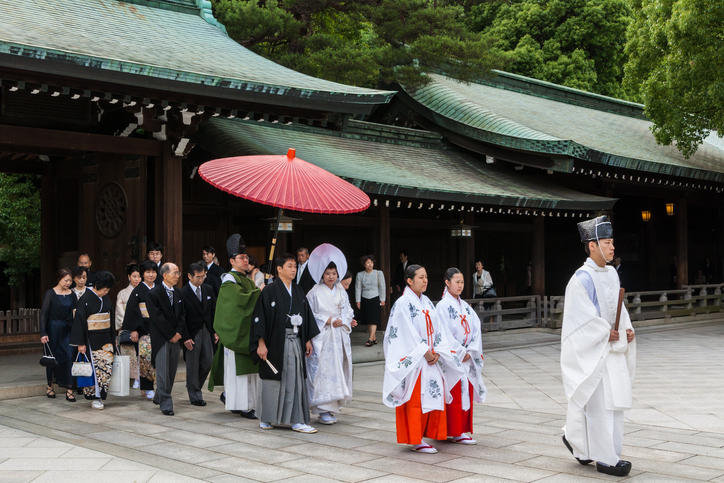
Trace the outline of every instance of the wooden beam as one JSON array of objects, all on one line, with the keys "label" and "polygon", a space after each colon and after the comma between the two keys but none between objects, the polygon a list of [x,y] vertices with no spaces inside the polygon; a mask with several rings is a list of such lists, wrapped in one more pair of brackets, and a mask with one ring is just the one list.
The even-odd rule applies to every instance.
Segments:
[{"label": "wooden beam", "polygon": [[[177,265],[184,274],[186,262],[182,260],[183,222],[182,169],[182,160],[174,156],[169,140],[163,144],[163,155],[156,159],[156,194],[155,205],[156,209],[155,232],[156,239],[147,241],[155,241],[160,243],[164,246],[163,263],[171,262]],[[180,285],[183,281],[183,277],[179,281]]]},{"label": "wooden beam", "polygon": [[542,217],[535,217],[533,225],[534,229],[532,239],[532,251],[531,255],[532,269],[532,275],[531,279],[532,287],[532,293],[535,295],[545,296],[545,219]]},{"label": "wooden beam", "polygon": [[390,211],[388,207],[381,207],[379,211],[379,251],[378,255],[379,259],[378,269],[382,270],[386,283],[385,290],[387,290],[386,297],[386,302],[384,307],[382,307],[382,317],[380,329],[385,331],[391,307],[391,293],[386,289],[392,285],[391,275],[390,242]]},{"label": "wooden beam", "polygon": [[162,152],[162,143],[155,140],[112,136],[56,130],[3,125],[0,131],[0,150],[36,153],[38,149],[83,152],[87,151],[107,153],[159,156]]},{"label": "wooden beam", "polygon": [[677,268],[677,288],[688,284],[688,247],[687,216],[687,197],[681,197],[676,204],[676,228]]}]

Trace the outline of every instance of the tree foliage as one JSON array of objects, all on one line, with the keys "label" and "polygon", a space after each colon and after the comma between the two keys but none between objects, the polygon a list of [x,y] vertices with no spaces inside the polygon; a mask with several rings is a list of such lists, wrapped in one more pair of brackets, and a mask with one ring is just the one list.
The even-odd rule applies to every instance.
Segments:
[{"label": "tree foliage", "polygon": [[364,0],[350,1],[328,0],[215,0],[215,15],[226,27],[231,37],[252,50],[285,66],[310,75],[342,83],[372,88],[396,81],[411,85],[426,83],[425,73],[440,68],[453,77],[466,80],[487,75],[491,68],[505,67],[505,57],[492,48],[489,41],[468,29],[465,21],[467,2],[436,0]]},{"label": "tree foliage", "polygon": [[653,133],[659,143],[669,145],[673,143],[687,157],[694,153],[703,140],[715,129],[721,137],[724,133],[724,4],[719,0],[632,0],[633,18],[626,49],[629,59],[626,65],[624,85],[631,97],[645,104],[645,113],[654,122]]},{"label": "tree foliage", "polygon": [[37,185],[39,177],[0,173],[0,261],[6,265],[4,273],[9,279],[9,283],[16,286],[20,284],[25,274],[29,274],[40,266],[40,239],[41,199]]},{"label": "tree foliage", "polygon": [[511,56],[512,63],[508,71],[550,82],[615,97],[622,96],[623,65],[625,61],[624,47],[626,40],[626,30],[630,20],[630,10],[625,0],[497,0],[473,6],[467,21],[471,30],[480,31],[497,48]]}]

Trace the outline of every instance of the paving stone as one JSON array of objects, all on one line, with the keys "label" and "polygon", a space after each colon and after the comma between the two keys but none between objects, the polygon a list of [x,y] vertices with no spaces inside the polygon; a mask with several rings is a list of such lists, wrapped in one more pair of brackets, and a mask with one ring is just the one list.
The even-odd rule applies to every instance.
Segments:
[{"label": "paving stone", "polygon": [[[470,472],[457,467],[455,463],[463,458],[457,458],[452,460],[448,460],[435,464],[432,463],[426,464],[420,461],[411,461],[396,457],[388,457],[359,464],[359,466],[378,469],[385,472],[408,477],[416,478],[420,481],[435,482],[446,482],[466,476],[470,475]],[[426,455],[418,454],[418,456],[428,456]]]},{"label": "paving stone", "polygon": [[276,465],[271,465],[236,457],[230,457],[202,463],[202,466],[209,468],[218,470],[222,472],[266,482],[276,481],[303,474],[305,472]]},{"label": "paving stone", "polygon": [[[336,479],[347,482],[359,482],[390,473],[389,468],[386,468],[382,465],[373,465],[377,460],[365,462],[358,465],[350,465],[309,458],[305,458],[283,463],[282,462],[281,466],[302,472],[329,478]],[[364,465],[372,465],[372,467],[381,469],[381,471],[367,467]]]},{"label": "paving stone", "polygon": [[526,467],[515,464],[505,464],[479,460],[479,459],[466,457],[447,462],[440,463],[438,466],[446,467],[451,469],[450,471],[456,470],[509,479],[517,481],[528,482],[537,480],[555,474],[556,472],[549,471]]}]

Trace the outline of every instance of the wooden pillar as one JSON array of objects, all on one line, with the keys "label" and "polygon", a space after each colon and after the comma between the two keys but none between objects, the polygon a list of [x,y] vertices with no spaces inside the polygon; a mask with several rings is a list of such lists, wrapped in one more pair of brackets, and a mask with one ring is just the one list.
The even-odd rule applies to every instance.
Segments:
[{"label": "wooden pillar", "polygon": [[[160,243],[164,246],[163,263],[170,262],[176,264],[184,274],[188,261],[182,260],[183,225],[182,220],[183,206],[182,167],[182,158],[174,156],[170,143],[166,142],[163,148],[163,155],[158,157],[155,167],[156,200],[155,239],[148,242],[155,241]],[[181,284],[184,277],[180,277],[179,284]]]},{"label": "wooden pillar", "polygon": [[[459,270],[460,269],[466,283],[462,297],[466,299],[473,299],[473,290],[472,277],[474,269],[473,265],[475,255],[474,251],[475,247],[475,229],[471,229],[471,236],[461,238]],[[465,214],[465,224],[472,226],[475,224],[475,214],[471,212]]]},{"label": "wooden pillar", "polygon": [[[665,263],[663,269],[667,270],[666,275],[668,281],[665,285],[659,282],[664,278],[660,276],[662,267],[657,266],[661,262],[657,258],[655,228],[654,223],[662,222],[653,217],[647,222],[641,222],[645,225],[646,237],[646,252],[647,274],[647,290],[671,289],[671,277],[668,272],[669,268]],[[653,204],[650,200],[646,205],[646,211],[652,212],[653,208]],[[633,287],[623,287],[628,290],[635,288]],[[657,269],[659,274],[657,276]]]},{"label": "wooden pillar", "polygon": [[532,275],[531,279],[532,287],[531,286],[533,295],[545,296],[545,241],[544,218],[540,216],[534,218],[534,225],[531,257],[532,267]]},{"label": "wooden pillar", "polygon": [[676,239],[677,261],[677,288],[688,284],[688,244],[687,221],[687,198],[682,196],[675,205],[676,227]]},{"label": "wooden pillar", "polygon": [[392,284],[391,275],[391,263],[390,220],[390,208],[382,206],[379,211],[379,220],[378,229],[379,239],[378,263],[377,268],[383,272],[386,283],[386,303],[382,311],[382,319],[380,329],[386,329],[387,321],[392,303],[389,288]]},{"label": "wooden pillar", "polygon": [[41,290],[56,285],[55,272],[56,270],[54,266],[57,251],[55,234],[57,233],[55,229],[55,215],[54,211],[55,203],[55,192],[53,180],[53,176],[52,163],[45,163],[45,169],[41,179],[41,245],[40,249],[41,253]]}]

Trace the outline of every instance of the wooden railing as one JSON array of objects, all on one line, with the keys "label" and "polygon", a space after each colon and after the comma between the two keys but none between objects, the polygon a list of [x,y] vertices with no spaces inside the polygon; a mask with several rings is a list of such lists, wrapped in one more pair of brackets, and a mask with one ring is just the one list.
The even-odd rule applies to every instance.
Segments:
[{"label": "wooden railing", "polygon": [[0,335],[7,336],[12,335],[39,334],[39,327],[40,309],[20,309],[7,312],[0,311]]},{"label": "wooden railing", "polygon": [[546,308],[542,298],[537,295],[502,297],[466,300],[475,310],[481,320],[483,332],[491,331],[531,327],[540,327],[547,318]]},{"label": "wooden railing", "polygon": [[[697,285],[685,286],[680,290],[646,291],[631,291],[626,293],[625,304],[633,321],[656,319],[667,319],[719,312],[722,306],[722,283],[713,285]],[[561,327],[564,306],[565,300],[563,296],[551,296],[544,299],[545,311],[549,315],[543,324],[548,327],[555,328]]]}]

